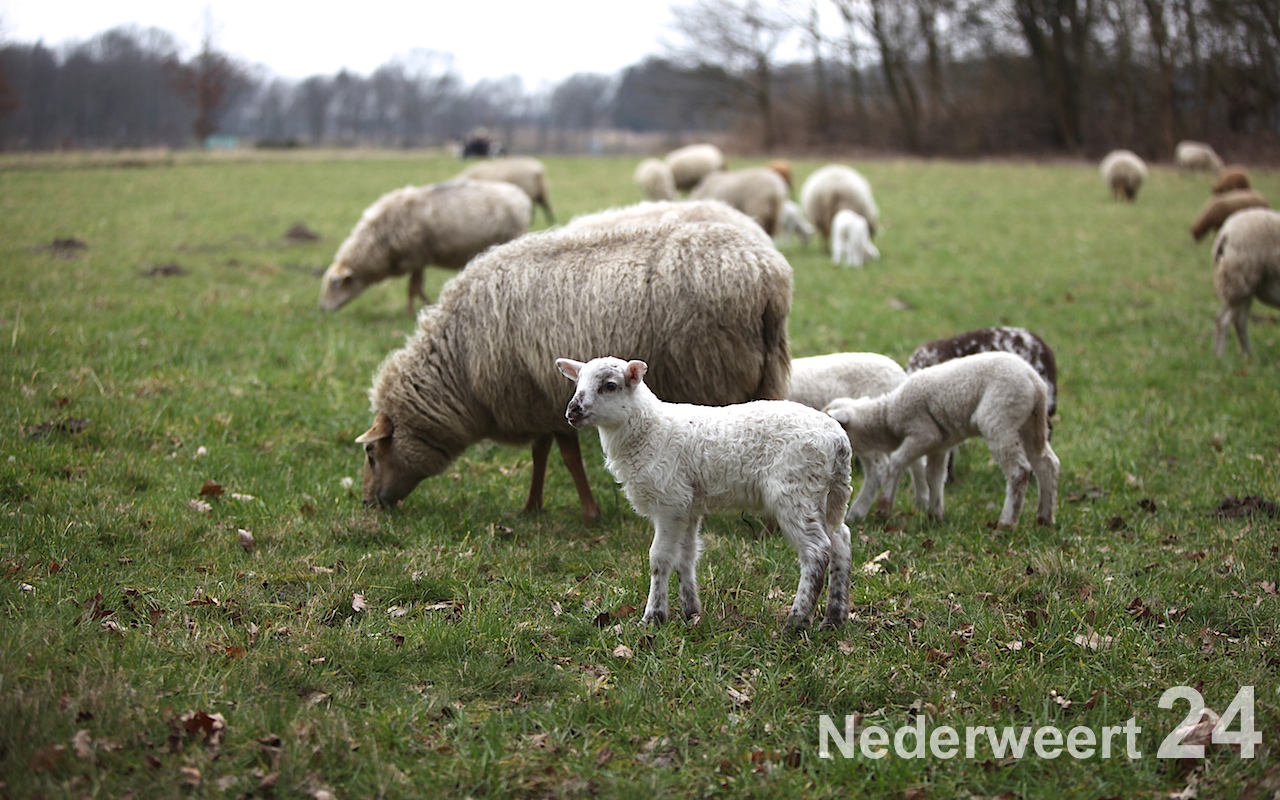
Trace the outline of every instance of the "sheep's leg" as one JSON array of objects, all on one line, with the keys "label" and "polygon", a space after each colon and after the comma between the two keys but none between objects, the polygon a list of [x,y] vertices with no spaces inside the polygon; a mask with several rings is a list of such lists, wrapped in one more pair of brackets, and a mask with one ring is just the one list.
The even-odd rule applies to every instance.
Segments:
[{"label": "sheep's leg", "polygon": [[553,440],[552,435],[544,435],[535,439],[532,446],[532,474],[529,494],[522,512],[527,513],[539,512],[542,508],[546,467]]},{"label": "sheep's leg", "polygon": [[801,574],[796,593],[786,625],[789,630],[800,630],[807,626],[808,620],[827,581],[827,569],[832,553],[832,541],[823,525],[824,515],[822,509],[814,509],[807,513],[798,508],[775,510],[784,535],[798,553],[801,570]]},{"label": "sheep's leg", "polygon": [[1002,433],[988,438],[988,445],[994,459],[1005,474],[1007,485],[1005,502],[998,523],[1001,527],[1012,527],[1016,525],[1026,493],[1031,474],[1031,466],[1021,442]]},{"label": "sheep's leg", "polygon": [[1047,441],[1043,452],[1030,458],[1031,468],[1036,478],[1039,496],[1039,503],[1037,513],[1037,525],[1053,525],[1055,520],[1057,489],[1060,470],[1060,461]]},{"label": "sheep's leg", "polygon": [[1232,312],[1232,321],[1240,350],[1246,355],[1250,354],[1251,350],[1247,327],[1250,308],[1251,303],[1247,301],[1234,306]]},{"label": "sheep's leg", "polygon": [[865,519],[872,505],[879,495],[882,482],[883,464],[883,458],[872,458],[864,460],[860,458],[865,473],[863,483],[858,495],[850,506],[845,519],[851,523]]},{"label": "sheep's leg", "polygon": [[829,532],[830,550],[830,571],[828,577],[828,596],[826,612],[822,627],[838,628],[848,619],[851,564],[851,532],[847,525],[842,522]]},{"label": "sheep's leg", "polygon": [[[872,462],[878,462],[882,465],[885,458],[884,454],[877,453],[875,454],[858,454],[856,457],[862,468],[864,479],[868,478],[878,467]],[[887,517],[893,512],[885,497],[881,496],[875,504],[878,515]]]},{"label": "sheep's leg", "polygon": [[431,303],[423,290],[424,281],[423,274],[424,270],[420,268],[411,272],[409,280],[408,293],[408,310],[410,315],[414,316],[414,301],[415,297],[421,299],[425,305]]},{"label": "sheep's leg", "polygon": [[548,201],[544,197],[538,201],[538,205],[542,208],[546,220],[549,225],[554,225],[555,221],[551,207]]},{"label": "sheep's leg", "polygon": [[906,468],[910,474],[915,502],[919,508],[927,510],[929,506],[929,499],[931,495],[931,491],[925,459],[917,459],[909,464]]},{"label": "sheep's leg", "polygon": [[697,562],[702,548],[699,533],[701,518],[694,521],[685,532],[681,542],[679,560],[675,568],[679,579],[681,610],[686,619],[702,613],[697,584]]},{"label": "sheep's leg", "polygon": [[640,623],[665,623],[669,617],[668,591],[671,573],[681,559],[687,523],[672,519],[654,518],[655,529],[650,551],[651,584],[644,614]]},{"label": "sheep's leg", "polygon": [[573,480],[580,502],[584,524],[592,525],[600,516],[600,509],[592,493],[583,462],[579,439],[576,432],[557,432],[554,439],[558,445],[562,459]]},{"label": "sheep's leg", "polygon": [[942,521],[944,514],[944,487],[946,480],[947,466],[950,462],[951,450],[941,450],[926,455],[925,482],[927,486],[927,500],[924,507],[929,515],[938,521]]}]

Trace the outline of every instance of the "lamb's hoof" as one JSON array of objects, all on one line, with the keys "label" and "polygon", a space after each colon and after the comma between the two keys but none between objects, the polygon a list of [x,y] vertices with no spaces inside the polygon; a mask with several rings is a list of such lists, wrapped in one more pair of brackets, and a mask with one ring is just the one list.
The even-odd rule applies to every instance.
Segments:
[{"label": "lamb's hoof", "polygon": [[1037,516],[1036,522],[1038,526],[1051,527],[1056,524],[1054,518],[1048,518]]},{"label": "lamb's hoof", "polygon": [[809,623],[807,619],[793,616],[789,616],[786,623],[785,628],[786,632],[790,634],[799,634],[807,630]]},{"label": "lamb's hoof", "polygon": [[660,625],[665,624],[668,620],[668,612],[647,611],[639,622],[639,626]]},{"label": "lamb's hoof", "polygon": [[829,616],[822,621],[819,627],[820,630],[834,630],[843,626],[845,619],[843,618],[833,618]]}]

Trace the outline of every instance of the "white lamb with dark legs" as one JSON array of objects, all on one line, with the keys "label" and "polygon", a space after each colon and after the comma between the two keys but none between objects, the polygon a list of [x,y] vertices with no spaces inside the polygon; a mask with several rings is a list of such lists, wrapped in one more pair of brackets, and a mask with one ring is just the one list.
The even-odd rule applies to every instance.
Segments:
[{"label": "white lamb with dark legs", "polygon": [[710,510],[727,508],[770,511],[799,555],[802,574],[787,622],[789,629],[803,629],[821,593],[830,563],[830,580],[824,626],[838,627],[847,619],[851,553],[850,532],[844,520],[851,491],[849,440],[839,425],[820,412],[793,402],[763,400],[721,407],[663,402],[642,382],[648,366],[642,361],[604,357],[585,362],[557,358],[556,366],[578,385],[564,415],[573,427],[597,427],[608,466],[637,512],[653,521],[656,530],[650,551],[651,585],[642,622],[665,622],[669,615],[668,590],[671,571],[679,575],[681,611],[687,618],[701,612],[696,576],[701,520]]},{"label": "white lamb with dark legs", "polygon": [[[838,398],[874,397],[890,392],[906,380],[907,374],[903,367],[891,358],[877,353],[863,352],[846,352],[792,359],[789,399],[821,411]],[[908,465],[917,504],[924,508],[928,501],[924,459],[919,459]],[[870,458],[884,459],[884,454],[861,453],[855,450],[855,454],[861,465],[864,476],[870,474],[872,468]],[[886,515],[892,510],[882,504],[880,512]]]},{"label": "white lamb with dark legs", "polygon": [[880,253],[871,240],[870,228],[866,219],[852,210],[842,209],[833,216],[831,231],[831,247],[832,263],[841,266],[863,267],[867,260],[880,258]]},{"label": "white lamb with dark legs", "polygon": [[947,451],[969,438],[981,435],[1007,478],[1006,500],[998,522],[1003,526],[1016,526],[1031,475],[1035,476],[1039,492],[1037,523],[1051,525],[1055,519],[1059,461],[1048,441],[1048,389],[1033,367],[1017,356],[1002,352],[989,352],[959,358],[913,373],[894,391],[873,399],[839,399],[828,406],[827,412],[844,426],[854,450],[888,453],[888,458],[869,474],[849,511],[850,520],[863,520],[882,489],[891,506],[898,480],[906,464],[925,456],[929,515],[940,522],[944,514],[943,489]]}]

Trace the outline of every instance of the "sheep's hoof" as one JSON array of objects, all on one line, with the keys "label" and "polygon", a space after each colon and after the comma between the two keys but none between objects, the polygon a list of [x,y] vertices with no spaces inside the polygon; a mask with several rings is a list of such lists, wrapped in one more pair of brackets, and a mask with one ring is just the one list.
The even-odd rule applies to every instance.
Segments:
[{"label": "sheep's hoof", "polygon": [[820,630],[832,630],[840,628],[846,620],[842,618],[833,618],[828,615],[819,626]]},{"label": "sheep's hoof", "polygon": [[660,611],[647,611],[639,622],[640,626],[665,624],[668,619],[668,613]]},{"label": "sheep's hoof", "polygon": [[1037,516],[1036,522],[1038,526],[1050,527],[1055,525],[1055,519],[1051,517],[1043,517]]}]

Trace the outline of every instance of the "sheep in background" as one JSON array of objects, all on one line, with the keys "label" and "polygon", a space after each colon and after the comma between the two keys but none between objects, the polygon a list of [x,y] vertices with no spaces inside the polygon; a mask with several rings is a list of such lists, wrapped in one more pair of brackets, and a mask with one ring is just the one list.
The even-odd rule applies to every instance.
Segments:
[{"label": "sheep in background", "polygon": [[477,254],[494,245],[507,242],[527,232],[532,204],[523,192],[507,183],[463,180],[400,189],[387,193],[367,208],[348,238],[342,243],[322,279],[320,307],[327,311],[336,311],[371,285],[391,277],[409,273],[408,308],[412,315],[415,297],[429,302],[422,288],[424,268],[431,265],[460,270]]},{"label": "sheep in background", "polygon": [[1213,280],[1216,291],[1224,306],[1215,319],[1215,352],[1219,357],[1225,353],[1228,323],[1234,327],[1239,348],[1246,356],[1251,351],[1247,329],[1249,313],[1254,298],[1273,307],[1280,307],[1280,212],[1260,208],[1240,211],[1226,220],[1214,241],[1213,254]]},{"label": "sheep in background", "polygon": [[1239,211],[1251,208],[1268,208],[1269,204],[1265,196],[1253,190],[1234,190],[1211,196],[1200,209],[1190,229],[1193,239],[1198,242],[1208,234],[1220,228],[1230,216]]},{"label": "sheep in background", "polygon": [[833,219],[841,209],[853,210],[867,221],[872,237],[877,233],[879,222],[879,211],[872,194],[870,185],[861,174],[849,167],[838,164],[830,164],[820,168],[807,178],[801,189],[800,204],[805,214],[822,235],[825,248],[830,251]]},{"label": "sheep in background", "polygon": [[[890,392],[906,380],[907,373],[897,362],[882,354],[863,352],[848,352],[792,359],[789,399],[821,411],[838,398],[875,397]],[[928,502],[923,459],[908,464],[917,503],[923,508]],[[870,474],[872,467],[869,461],[873,454],[856,453],[864,475]],[[883,506],[880,512],[886,515],[892,510]]]},{"label": "sheep in background", "polygon": [[940,522],[944,517],[943,480],[948,451],[967,439],[981,434],[1006,477],[1006,497],[998,525],[1016,526],[1031,474],[1035,476],[1039,492],[1038,524],[1054,524],[1060,463],[1048,440],[1048,396],[1046,384],[1025,360],[1007,352],[991,352],[962,357],[910,374],[897,389],[873,399],[839,399],[828,406],[827,412],[844,426],[854,450],[888,453],[887,461],[876,460],[849,512],[849,520],[863,520],[882,490],[891,508],[898,481],[905,465],[925,456],[929,515]]},{"label": "sheep in background", "polygon": [[861,268],[868,259],[880,259],[880,253],[871,240],[870,228],[865,218],[850,209],[842,209],[833,217],[831,233],[831,254],[833,264],[841,266],[852,266]]},{"label": "sheep in background", "polygon": [[632,176],[647,200],[672,200],[676,195],[674,178],[670,169],[664,161],[654,158],[646,158],[640,162]]},{"label": "sheep in background", "polygon": [[1148,175],[1148,170],[1144,161],[1135,153],[1129,150],[1114,150],[1103,159],[1100,165],[1101,175],[1111,190],[1114,197],[1130,201],[1134,201]]},{"label": "sheep in background", "polygon": [[566,227],[528,235],[482,254],[445,287],[437,303],[421,313],[414,337],[384,360],[374,377],[370,397],[374,424],[356,440],[365,446],[364,503],[394,505],[426,478],[440,473],[471,444],[486,438],[512,444],[533,441],[533,473],[526,511],[541,509],[546,462],[552,443],[557,443],[576,485],[585,522],[596,520],[600,512],[586,479],[576,433],[562,414],[572,392],[553,364],[559,353],[636,352],[654,365],[650,378],[653,388],[669,399],[716,405],[785,396],[789,385],[788,319],[793,277],[788,262],[761,233],[734,224],[669,222],[598,227]]},{"label": "sheep in background", "polygon": [[813,226],[804,216],[803,212],[798,203],[787,198],[783,204],[778,224],[778,231],[774,238],[776,243],[780,246],[788,245],[794,242],[803,248],[807,248],[810,240],[816,232]]},{"label": "sheep in background", "polygon": [[743,212],[755,220],[770,238],[778,231],[778,222],[788,191],[784,178],[771,168],[761,167],[728,172],[722,171],[713,172],[704,177],[690,193],[690,199],[718,199]]},{"label": "sheep in background", "polygon": [[[529,198],[535,204],[541,208],[548,224],[554,224],[554,216],[549,202],[545,167],[539,160],[529,157],[505,157],[477,163],[465,169],[458,177],[505,182],[519,187]],[[532,210],[528,221],[532,222]]]},{"label": "sheep in background", "polygon": [[793,172],[791,164],[788,159],[775,159],[770,161],[767,167],[781,176],[784,180],[789,194],[793,187]]},{"label": "sheep in background", "polygon": [[1185,140],[1177,144],[1175,150],[1175,162],[1178,166],[1188,170],[1209,171],[1215,172],[1222,169],[1224,165],[1223,161],[1210,145],[1200,142]]},{"label": "sheep in background", "polygon": [[[827,579],[827,567],[830,562],[830,583],[824,627],[840,627],[847,619],[851,562],[850,533],[844,519],[850,495],[850,442],[838,424],[824,413],[793,402],[765,400],[720,407],[663,402],[643,382],[648,366],[642,361],[603,357],[585,363],[561,357],[555,365],[577,385],[564,417],[575,427],[597,427],[609,471],[616,477],[636,512],[653,521],[655,531],[650,553],[651,582],[642,622],[664,623],[669,615],[668,587],[673,568],[679,577],[681,610],[686,618],[702,613],[695,570],[702,547],[698,533],[705,514],[719,508],[769,511],[799,555],[802,573],[786,624],[791,631],[804,628]],[[676,370],[692,366],[676,363]]]},{"label": "sheep in background", "polygon": [[671,170],[677,191],[688,192],[710,173],[727,169],[727,162],[719,148],[712,144],[703,143],[685,146],[667,154],[665,161]]},{"label": "sheep in background", "polygon": [[1230,191],[1251,189],[1251,183],[1247,172],[1243,167],[1233,166],[1224,168],[1217,176],[1211,189],[1213,194],[1220,194]]}]

